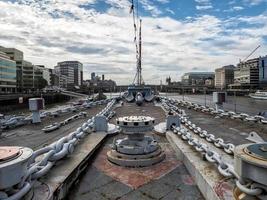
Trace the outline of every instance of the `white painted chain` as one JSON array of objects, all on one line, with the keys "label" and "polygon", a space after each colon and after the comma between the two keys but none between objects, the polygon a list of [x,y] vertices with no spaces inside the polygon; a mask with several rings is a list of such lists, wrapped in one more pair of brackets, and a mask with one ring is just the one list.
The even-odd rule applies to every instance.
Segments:
[{"label": "white painted chain", "polygon": [[189,145],[193,147],[199,152],[203,153],[207,161],[208,161],[217,165],[217,168],[220,173],[221,174],[226,177],[237,177],[238,179],[238,175],[234,172],[234,169],[232,165],[228,163],[225,162],[217,152],[212,150],[205,144],[200,142],[197,138],[193,137],[191,133],[186,129],[179,127],[171,127],[173,128],[173,132],[179,136],[184,140],[188,142]]},{"label": "white painted chain", "polygon": [[[95,119],[93,117],[86,122],[80,127],[75,131],[45,147],[35,151],[29,161],[28,166],[27,174],[23,178],[18,186],[18,188],[13,194],[9,196],[4,192],[0,192],[0,200],[18,200],[22,198],[31,188],[35,180],[45,175],[53,166],[55,162],[73,153],[75,147],[81,139],[94,130]],[[113,117],[115,113],[112,110],[114,105],[116,104],[117,98],[112,98],[114,99],[103,100],[89,104],[99,105],[108,103],[106,107],[95,116],[105,116],[108,120]]]},{"label": "white painted chain", "polygon": [[235,145],[231,143],[225,143],[223,139],[221,138],[216,138],[215,135],[211,134],[208,134],[206,130],[203,130],[199,127],[194,124],[190,121],[188,119],[185,115],[185,111],[181,109],[180,109],[168,100],[163,99],[162,104],[163,102],[163,107],[167,110],[175,112],[180,116],[181,122],[183,124],[194,133],[198,135],[202,138],[211,143],[216,147],[219,148],[223,148],[224,151],[229,154],[233,155],[234,149],[235,149]]},{"label": "white painted chain", "polygon": [[165,96],[160,96],[161,99],[164,99],[169,101],[174,104],[175,103],[179,105],[180,106],[184,107],[205,113],[209,113],[213,115],[216,115],[220,117],[224,117],[232,119],[237,119],[242,120],[248,122],[258,122],[262,124],[266,124],[267,126],[267,119],[262,116],[258,115],[251,116],[245,113],[238,113],[231,111],[225,111],[221,109],[215,110],[217,109],[208,106],[204,106],[199,104],[190,102],[188,101],[178,100],[170,98],[164,97]]},{"label": "white painted chain", "polygon": [[[209,149],[209,147],[205,144],[199,142],[197,138],[192,137],[191,133],[186,130],[186,129],[179,127],[174,127],[173,125],[173,132],[178,135],[182,139],[188,142],[189,145],[193,147],[199,152],[203,153],[207,161],[215,164],[217,167],[218,172],[225,177],[230,178],[234,178],[236,181],[236,185],[240,190],[241,191],[249,195],[256,196],[262,195],[265,190],[266,193],[267,189],[266,186],[256,183],[249,183],[241,184],[241,182],[243,182],[235,171],[233,166],[230,164],[224,161],[223,160],[219,154],[215,151]],[[263,195],[263,199],[267,198]]]},{"label": "white painted chain", "polygon": [[[254,182],[248,183],[244,182],[238,175],[235,171],[233,166],[228,163],[223,161],[221,157],[217,152],[210,150],[208,146],[204,143],[200,143],[197,138],[192,137],[191,133],[187,130],[183,128],[179,127],[173,127],[173,132],[179,136],[184,140],[188,142],[189,145],[194,147],[198,152],[204,153],[205,158],[208,162],[215,163],[220,174],[228,178],[234,178],[236,181],[236,185],[239,189],[239,190],[248,195],[260,197],[260,199],[267,199],[267,196],[262,194],[267,191],[267,187],[260,184]],[[233,154],[235,146],[229,142],[225,144],[222,138],[217,138],[217,140],[213,134],[208,134],[207,131],[203,130],[199,127],[192,123],[186,118],[184,110],[180,109],[174,105],[164,98],[162,102],[162,105],[165,111],[171,111],[179,115],[182,123],[195,134],[199,134],[200,137],[205,138],[208,142],[212,142],[216,147],[221,148],[223,147],[225,152],[229,154]]]}]

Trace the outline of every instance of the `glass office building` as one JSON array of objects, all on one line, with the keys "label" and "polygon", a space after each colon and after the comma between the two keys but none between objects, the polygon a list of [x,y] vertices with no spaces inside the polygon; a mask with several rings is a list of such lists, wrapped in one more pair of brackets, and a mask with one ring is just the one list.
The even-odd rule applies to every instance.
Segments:
[{"label": "glass office building", "polygon": [[265,57],[260,57],[259,60],[259,78],[260,86],[266,88],[267,86],[267,56],[263,56]]},{"label": "glass office building", "polygon": [[0,51],[0,93],[9,93],[16,92],[16,62],[12,60],[11,60],[9,56],[3,52]]}]

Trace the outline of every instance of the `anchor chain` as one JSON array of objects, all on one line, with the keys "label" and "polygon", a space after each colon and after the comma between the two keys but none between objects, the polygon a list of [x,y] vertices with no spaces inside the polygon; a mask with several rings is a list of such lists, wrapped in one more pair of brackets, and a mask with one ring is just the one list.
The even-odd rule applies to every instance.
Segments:
[{"label": "anchor chain", "polygon": [[187,141],[188,144],[193,147],[199,152],[203,154],[208,162],[213,163],[217,166],[217,168],[218,172],[223,176],[229,178],[234,178],[235,180],[236,186],[244,193],[252,196],[256,196],[260,198],[265,200],[266,196],[260,196],[265,192],[267,191],[267,187],[263,185],[254,182],[250,182],[248,183],[243,180],[238,175],[235,171],[233,166],[230,164],[224,161],[221,157],[217,152],[212,150],[205,144],[200,142],[197,138],[193,137],[189,131],[183,128],[172,126],[172,131],[183,140]]},{"label": "anchor chain", "polygon": [[[49,172],[49,171],[57,161],[73,153],[75,147],[85,136],[94,131],[95,123],[94,116],[86,122],[80,127],[75,130],[75,131],[45,147],[42,148],[35,151],[34,152],[28,163],[28,168],[26,174],[21,181],[16,187],[11,195],[7,195],[6,191],[0,191],[0,200],[18,200],[22,198],[31,188],[35,181]],[[108,103],[106,107],[95,116],[105,116],[108,120],[112,118],[115,113],[112,109],[116,103],[117,99],[113,98],[114,99],[102,100],[97,102],[93,105],[99,105]]]},{"label": "anchor chain", "polygon": [[196,103],[188,102],[190,101],[178,100],[161,96],[158,98],[164,99],[168,101],[173,104],[176,104],[180,106],[185,107],[189,109],[194,109],[195,111],[199,111],[204,113],[208,113],[214,115],[224,118],[237,119],[247,122],[253,122],[258,123],[256,122],[263,124],[267,124],[267,119],[262,116],[258,115],[256,115],[252,116],[245,113],[237,113],[233,111],[225,111],[221,109],[216,110],[215,108],[207,106],[204,106]]},{"label": "anchor chain", "polygon": [[174,112],[179,115],[182,124],[183,124],[190,130],[195,134],[199,135],[202,138],[211,143],[216,147],[219,148],[223,148],[224,151],[229,154],[233,155],[234,149],[235,149],[235,145],[231,143],[227,143],[221,138],[216,138],[215,135],[211,134],[210,134],[205,130],[203,130],[190,121],[188,119],[185,115],[185,111],[172,104],[168,101],[163,99],[163,107],[168,110]]},{"label": "anchor chain", "polygon": [[[235,172],[234,167],[230,164],[224,161],[221,157],[217,152],[212,150],[205,144],[200,142],[197,138],[193,137],[191,133],[186,129],[181,127],[177,127],[173,126],[172,129],[174,133],[187,142],[190,146],[194,147],[197,151],[202,153],[205,157],[208,162],[214,163],[217,167],[218,172],[225,177],[235,179],[235,183],[239,190],[248,195],[252,196],[256,196],[262,199],[267,199],[266,195],[267,187],[261,184],[254,182],[249,182],[245,181]],[[195,134],[197,134],[202,138],[211,143],[218,148],[223,148],[226,153],[233,155],[235,146],[230,143],[225,143],[222,138],[217,138],[212,134],[208,134],[206,130],[202,130],[202,129],[191,122],[187,118],[184,110],[180,109],[175,105],[173,105],[175,100],[166,99],[165,97],[161,98],[163,108],[166,112],[170,111],[178,115],[181,119],[181,123],[185,125],[189,130]]]}]

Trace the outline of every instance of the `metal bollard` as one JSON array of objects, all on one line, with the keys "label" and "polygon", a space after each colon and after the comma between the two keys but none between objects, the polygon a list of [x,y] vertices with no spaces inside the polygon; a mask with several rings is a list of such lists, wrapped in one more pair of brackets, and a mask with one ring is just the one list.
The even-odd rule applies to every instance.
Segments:
[{"label": "metal bollard", "polygon": [[166,121],[166,128],[167,130],[171,130],[172,128],[172,126],[179,127],[180,127],[181,121],[178,115],[168,115]]},{"label": "metal bollard", "polygon": [[95,119],[95,130],[96,132],[100,132],[102,131],[107,132],[108,130],[108,125],[107,120],[105,116],[99,115],[101,116],[96,116]]}]

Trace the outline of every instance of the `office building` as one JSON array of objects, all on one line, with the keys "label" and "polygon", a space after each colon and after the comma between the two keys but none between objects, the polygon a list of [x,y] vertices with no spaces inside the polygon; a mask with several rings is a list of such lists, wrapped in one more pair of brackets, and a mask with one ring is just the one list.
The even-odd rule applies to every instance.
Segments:
[{"label": "office building", "polygon": [[21,87],[22,89],[30,91],[30,90],[34,90],[34,65],[30,62],[23,60],[22,63],[22,85]]},{"label": "office building", "polygon": [[259,58],[253,58],[255,59],[251,59],[244,62],[240,62],[237,66],[234,71],[234,84],[231,84],[231,88],[250,89],[255,88],[255,89],[259,87]]},{"label": "office building", "polygon": [[59,62],[56,67],[59,74],[67,76],[68,79],[67,82],[69,88],[76,86],[81,86],[83,81],[83,64],[78,61],[62,61],[64,62]]},{"label": "office building", "polygon": [[12,93],[16,92],[16,62],[9,57],[6,53],[0,51],[0,93]]},{"label": "office building", "polygon": [[190,73],[185,73],[181,78],[182,84],[186,86],[195,86],[193,85],[202,86],[208,86],[212,87],[214,84],[215,73],[213,72],[188,72]]},{"label": "office building", "polygon": [[259,83],[261,88],[267,88],[267,55],[263,57],[260,57],[259,60]]},{"label": "office building", "polygon": [[226,89],[228,85],[233,84],[234,82],[234,71],[235,67],[232,65],[226,65],[228,66],[224,66],[215,70],[215,88],[221,89]]},{"label": "office building", "polygon": [[91,75],[91,80],[95,80],[96,75],[95,72],[92,72]]},{"label": "office building", "polygon": [[24,57],[23,52],[17,49],[13,48],[7,48],[0,46],[0,51],[1,51],[7,54],[7,56],[9,56],[12,61],[13,59],[16,63],[16,76],[17,90],[19,90],[19,92],[22,88],[22,75],[23,61]]},{"label": "office building", "polygon": [[45,68],[45,66],[43,65],[35,65],[36,70],[40,70],[42,73],[42,78],[46,80],[47,81],[47,85],[50,86],[51,86],[51,73],[49,68]]},{"label": "office building", "polygon": [[59,77],[59,87],[64,88],[68,88],[68,77],[66,75],[60,74]]},{"label": "office building", "polygon": [[50,86],[55,86],[59,87],[59,74],[57,74],[55,69],[47,69],[49,70],[50,78]]}]

